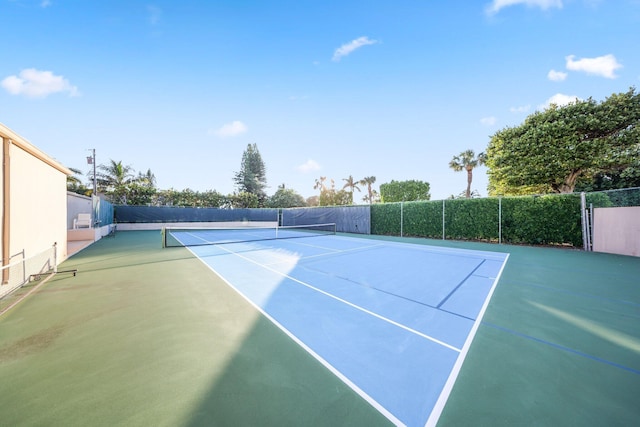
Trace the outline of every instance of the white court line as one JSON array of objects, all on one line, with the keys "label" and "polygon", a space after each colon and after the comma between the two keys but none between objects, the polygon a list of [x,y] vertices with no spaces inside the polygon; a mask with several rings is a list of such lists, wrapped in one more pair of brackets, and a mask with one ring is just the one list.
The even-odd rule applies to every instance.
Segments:
[{"label": "white court line", "polygon": [[325,295],[351,307],[391,324],[419,336],[456,352],[459,353],[463,350],[416,330],[399,323],[383,316],[359,306],[339,297],[286,274],[280,272],[268,266],[255,261],[240,254],[221,247],[225,251],[279,275]]},{"label": "white court line", "polygon": [[405,242],[387,241],[383,241],[390,246],[398,246],[406,248],[409,246],[410,249],[416,249],[432,253],[447,254],[459,256],[465,258],[480,258],[495,261],[503,261],[505,256],[509,253],[496,251],[484,251],[476,249],[470,249],[441,246],[434,246],[427,244],[416,243],[409,241]]},{"label": "white court line", "polygon": [[[234,290],[243,298],[265,316],[270,322],[274,324],[302,348],[317,360],[338,378],[366,401],[379,412],[397,426],[406,426],[405,424],[341,372],[311,348],[268,313],[263,308],[253,301],[207,263],[190,248],[186,247],[189,251],[226,283],[230,288]],[[228,253],[238,255],[234,253],[225,249]]]},{"label": "white court line", "polygon": [[[304,256],[299,259],[307,260],[315,258],[331,257],[337,255],[353,252],[366,250],[374,248],[384,247],[384,244],[369,245],[365,246],[343,250],[314,245],[304,244],[300,244],[296,242],[297,245],[312,247],[316,248],[321,249],[331,250],[332,252],[328,253]],[[264,264],[264,266],[268,266],[282,264],[287,263],[287,261],[280,261],[267,264]],[[266,248],[266,250],[271,250],[274,248]],[[262,266],[262,264],[258,264]]]},{"label": "white court line", "polygon": [[[372,248],[390,246],[402,246],[411,245],[411,249],[420,250],[430,253],[450,254],[467,258],[482,258],[486,260],[500,261],[502,265],[494,280],[493,284],[461,350],[455,347],[398,323],[315,287],[309,284],[277,271],[265,265],[227,249],[222,246],[217,246],[226,252],[237,256],[256,265],[318,292],[365,313],[433,342],[455,351],[458,355],[447,380],[443,387],[435,404],[431,409],[429,417],[426,422],[425,427],[435,426],[438,421],[455,383],[460,370],[486,310],[508,260],[510,254],[489,252],[456,248],[436,247],[426,247],[422,245],[407,243],[385,242],[380,244],[363,246],[341,251],[347,252]],[[207,266],[217,274],[232,288],[282,330],[303,348],[385,416],[396,425],[405,425],[402,422],[334,367],[277,321],[263,309],[218,273],[214,268],[203,261]],[[336,251],[332,253],[304,257],[303,259],[315,257],[329,256],[342,252],[334,249],[317,246],[317,248]],[[303,244],[308,247],[313,245]]]},{"label": "white court line", "polygon": [[469,349],[478,329],[499,280],[509,258],[509,254],[507,254],[491,288],[480,311],[464,344],[463,348],[452,369],[448,379],[443,388],[437,401],[432,410],[425,427],[434,427],[437,423],[455,383],[458,375]]}]

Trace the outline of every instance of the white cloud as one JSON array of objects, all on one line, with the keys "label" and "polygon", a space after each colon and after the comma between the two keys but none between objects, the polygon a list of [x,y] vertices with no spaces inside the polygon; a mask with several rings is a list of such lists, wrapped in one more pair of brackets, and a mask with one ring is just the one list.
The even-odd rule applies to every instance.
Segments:
[{"label": "white cloud", "polygon": [[22,95],[32,98],[43,98],[51,94],[59,92],[68,92],[69,96],[80,96],[77,87],[71,85],[68,80],[61,76],[56,76],[50,71],[41,71],[32,68],[22,70],[18,76],[14,75],[9,76],[2,80],[1,86],[12,95]]},{"label": "white cloud", "polygon": [[490,116],[491,117],[486,117],[481,119],[480,121],[482,125],[487,126],[494,126],[497,121],[496,117]]},{"label": "white cloud", "polygon": [[234,121],[224,125],[218,129],[214,130],[210,130],[209,133],[223,138],[230,137],[234,137],[245,133],[249,130],[246,125],[240,121]]},{"label": "white cloud", "polygon": [[149,20],[150,24],[154,26],[159,24],[161,19],[162,11],[161,9],[155,6],[151,5],[147,6],[147,8],[149,16]]},{"label": "white cloud", "polygon": [[40,4],[42,8],[45,8],[51,6],[52,2],[49,0],[42,0]]},{"label": "white cloud", "polygon": [[566,56],[566,69],[574,71],[581,71],[590,74],[612,79],[616,78],[615,70],[623,67],[618,63],[614,55],[609,54],[603,56],[592,58],[585,58],[574,60],[575,56],[573,55]]},{"label": "white cloud", "polygon": [[544,10],[552,8],[562,8],[563,6],[562,0],[494,0],[491,4],[486,7],[486,12],[491,15],[496,14],[502,9],[506,7],[523,4],[529,7],[538,7]]},{"label": "white cloud", "polygon": [[332,58],[333,61],[338,61],[342,58],[350,54],[357,49],[367,45],[372,45],[378,43],[378,41],[372,40],[365,36],[363,36],[348,43],[344,44],[340,47],[336,49]]},{"label": "white cloud", "polygon": [[552,104],[559,106],[564,106],[575,102],[581,99],[574,95],[567,95],[559,93],[554,95],[550,98],[543,104],[537,108],[541,110],[548,108]]},{"label": "white cloud", "polygon": [[515,113],[525,113],[529,111],[531,107],[530,105],[523,105],[525,106],[512,107],[510,108],[510,112]]},{"label": "white cloud", "polygon": [[296,169],[300,172],[304,173],[308,173],[317,171],[321,169],[320,165],[315,161],[311,159],[309,159],[304,163],[296,167]]},{"label": "white cloud", "polygon": [[563,81],[567,78],[568,74],[564,72],[560,71],[558,71],[551,69],[553,70],[550,70],[547,76],[549,80],[554,81]]}]

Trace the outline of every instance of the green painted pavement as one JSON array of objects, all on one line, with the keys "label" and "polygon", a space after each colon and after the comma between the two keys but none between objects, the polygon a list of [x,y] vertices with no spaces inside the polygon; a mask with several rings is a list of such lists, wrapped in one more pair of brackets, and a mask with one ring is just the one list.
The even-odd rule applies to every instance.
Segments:
[{"label": "green painted pavement", "polygon": [[[104,238],[65,262],[59,269],[78,268],[78,276],[59,275],[43,285],[41,289],[0,318],[0,425],[25,426],[116,425],[153,426],[366,426],[389,425],[385,418],[261,315],[185,249],[161,249],[159,232],[119,232],[115,238]],[[538,248],[418,239],[403,239],[417,243],[511,253],[510,258],[438,424],[442,426],[477,425],[634,425],[640,417],[640,263],[637,258],[553,248]]]},{"label": "green painted pavement", "polygon": [[0,424],[9,426],[117,426],[205,426],[390,425],[383,416],[261,315],[185,249],[160,249],[160,232],[120,232],[113,238],[102,239],[65,262],[60,269],[78,268],[77,277],[59,275],[0,319]]}]

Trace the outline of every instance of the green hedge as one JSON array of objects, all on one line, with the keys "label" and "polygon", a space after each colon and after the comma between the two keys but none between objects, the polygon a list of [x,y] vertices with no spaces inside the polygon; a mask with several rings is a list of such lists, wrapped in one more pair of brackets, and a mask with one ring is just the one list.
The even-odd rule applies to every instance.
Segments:
[{"label": "green hedge", "polygon": [[468,240],[466,239],[498,241],[499,235],[499,199],[495,198],[486,198],[484,199],[459,199],[447,200],[445,204],[445,237],[456,240]]},{"label": "green hedge", "polygon": [[403,235],[408,236],[435,238],[442,238],[442,201],[416,201],[414,202],[405,202],[403,205]]},{"label": "green hedge", "polygon": [[371,205],[371,234],[378,235],[401,235],[401,203],[386,203],[384,204],[377,204]]},{"label": "green hedge", "polygon": [[580,194],[568,194],[566,195],[554,195],[518,197],[505,197],[502,201],[502,237],[504,243],[547,244],[567,244],[575,246],[582,246],[581,207]]},{"label": "green hedge", "polygon": [[[445,238],[459,240],[497,241],[500,239],[500,225],[499,216],[501,203],[502,223],[502,242],[515,244],[562,245],[582,246],[581,205],[580,194],[572,194],[473,199],[453,199],[444,201],[445,219]],[[418,201],[399,203],[377,204],[371,205],[371,234],[412,236],[434,238],[442,238],[443,234],[442,216],[443,201]],[[595,206],[610,206],[611,202],[606,194],[592,193],[587,196],[587,203],[591,203]]]}]

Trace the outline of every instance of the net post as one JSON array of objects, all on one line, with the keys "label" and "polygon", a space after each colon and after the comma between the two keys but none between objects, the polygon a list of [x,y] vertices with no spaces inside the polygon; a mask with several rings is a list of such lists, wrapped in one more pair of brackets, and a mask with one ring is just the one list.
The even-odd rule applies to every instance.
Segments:
[{"label": "net post", "polygon": [[57,268],[58,264],[57,259],[57,242],[54,242],[53,247],[53,269],[54,273],[57,273]]},{"label": "net post", "polygon": [[166,228],[164,225],[161,229],[161,244],[163,249],[166,248]]}]

